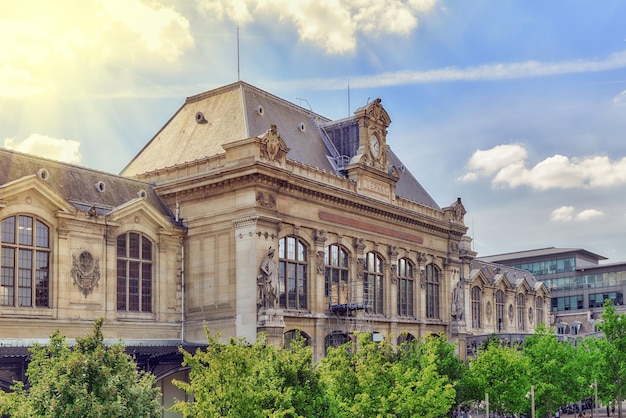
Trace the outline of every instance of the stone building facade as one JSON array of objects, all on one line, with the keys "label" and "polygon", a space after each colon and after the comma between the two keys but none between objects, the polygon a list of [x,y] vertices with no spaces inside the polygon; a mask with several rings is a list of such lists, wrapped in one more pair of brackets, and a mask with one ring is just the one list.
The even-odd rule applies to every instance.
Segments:
[{"label": "stone building facade", "polygon": [[[165,376],[185,377],[176,354],[176,346],[206,344],[204,326],[224,337],[244,337],[252,342],[261,331],[275,344],[287,343],[298,330],[313,348],[315,361],[324,357],[326,348],[349,340],[355,331],[371,332],[375,338],[391,335],[394,342],[441,333],[459,345],[459,355],[465,359],[468,335],[494,331],[493,315],[484,304],[485,326],[472,329],[466,323],[472,308],[470,290],[477,286],[487,300],[496,287],[504,287],[508,298],[518,294],[535,295],[538,289],[507,278],[492,283],[489,275],[477,273],[471,265],[475,257],[464,221],[466,211],[460,198],[440,208],[392,150],[386,133],[391,121],[379,98],[364,105],[348,118],[334,121],[245,83],[239,82],[187,98],[184,104],[119,174],[114,175],[0,149],[0,218],[2,225],[0,336],[3,389],[11,378],[23,378],[18,365],[25,346],[48,337],[56,328],[69,337],[86,334],[95,319],[105,317],[104,337],[123,341],[147,369],[161,375],[167,399],[175,395]],[[523,330],[532,333],[535,323],[531,320]]]}]

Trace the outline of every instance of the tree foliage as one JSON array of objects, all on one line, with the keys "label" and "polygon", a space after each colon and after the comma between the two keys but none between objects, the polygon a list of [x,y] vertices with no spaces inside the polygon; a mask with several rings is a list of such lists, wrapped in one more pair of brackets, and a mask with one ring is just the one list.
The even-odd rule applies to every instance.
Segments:
[{"label": "tree foliage", "polygon": [[502,413],[517,414],[530,409],[530,400],[525,397],[531,387],[528,376],[528,361],[517,347],[510,347],[495,339],[488,342],[478,350],[477,356],[470,360],[469,368],[466,374],[466,385],[471,388],[476,400],[484,399],[484,394],[489,392],[490,409]]},{"label": "tree foliage", "polygon": [[616,400],[618,408],[618,417],[622,418],[622,411],[621,404],[624,397],[624,385],[626,382],[626,314],[618,314],[614,305],[612,305],[610,300],[606,300],[604,306],[604,311],[602,315],[603,323],[599,326],[604,334],[604,342],[600,344],[602,355],[603,365],[602,382],[605,393],[605,398]]},{"label": "tree foliage", "polygon": [[0,413],[19,418],[48,417],[161,417],[161,409],[158,389],[154,387],[154,376],[147,373],[139,372],[133,359],[125,353],[124,348],[120,343],[107,347],[103,343],[102,327],[103,318],[95,322],[93,332],[84,337],[76,339],[76,345],[71,348],[66,338],[57,331],[50,338],[50,342],[48,346],[36,345],[30,349],[31,359],[26,373],[30,386],[28,392],[21,382],[15,384],[11,393],[0,393]]},{"label": "tree foliage", "polygon": [[585,353],[582,349],[577,352],[569,342],[559,342],[553,330],[545,326],[545,324],[540,324],[537,328],[534,335],[528,337],[523,346],[523,355],[529,361],[528,377],[530,382],[534,387],[536,410],[538,416],[550,416],[559,406],[577,401],[587,396],[586,390],[591,380],[577,372],[583,370],[579,361]]},{"label": "tree foliage", "polygon": [[266,343],[265,337],[261,334],[255,344],[250,344],[243,339],[231,339],[225,344],[220,343],[218,335],[213,336],[205,329],[209,345],[206,350],[197,350],[194,354],[183,351],[184,359],[183,364],[190,367],[190,383],[178,381],[174,383],[193,397],[193,402],[177,402],[172,409],[180,412],[186,417],[323,417],[330,416],[330,405],[326,400],[317,374],[313,367],[311,348],[304,346],[304,338],[293,339],[289,349],[280,349]]}]

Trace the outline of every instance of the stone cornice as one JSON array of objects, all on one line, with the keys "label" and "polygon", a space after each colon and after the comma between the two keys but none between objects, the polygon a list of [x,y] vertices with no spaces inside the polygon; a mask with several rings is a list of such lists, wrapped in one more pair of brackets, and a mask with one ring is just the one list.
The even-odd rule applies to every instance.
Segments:
[{"label": "stone cornice", "polygon": [[220,170],[216,172],[206,172],[156,186],[157,193],[166,201],[208,199],[217,195],[253,186],[263,186],[302,200],[311,200],[324,203],[340,211],[368,216],[374,216],[386,221],[402,225],[407,228],[436,234],[458,240],[465,234],[467,228],[462,225],[454,225],[444,219],[443,211],[403,199],[396,199],[397,205],[371,198],[357,193],[355,183],[348,179],[299,163],[288,161],[288,171],[270,164],[261,162]]}]

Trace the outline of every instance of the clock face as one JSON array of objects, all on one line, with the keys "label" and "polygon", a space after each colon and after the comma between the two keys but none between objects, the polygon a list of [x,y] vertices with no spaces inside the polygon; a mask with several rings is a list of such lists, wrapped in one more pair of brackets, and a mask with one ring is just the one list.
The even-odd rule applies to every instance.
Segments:
[{"label": "clock face", "polygon": [[377,136],[376,135],[372,135],[370,139],[370,149],[372,154],[374,158],[378,158],[380,155],[380,142]]}]

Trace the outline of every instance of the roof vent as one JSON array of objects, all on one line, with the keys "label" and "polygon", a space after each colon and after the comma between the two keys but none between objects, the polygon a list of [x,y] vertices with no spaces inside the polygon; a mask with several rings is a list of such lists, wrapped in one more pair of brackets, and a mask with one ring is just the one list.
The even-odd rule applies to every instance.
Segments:
[{"label": "roof vent", "polygon": [[255,110],[256,110],[256,112],[259,116],[263,116],[264,114],[264,107],[262,105],[258,105]]},{"label": "roof vent", "polygon": [[49,173],[47,169],[43,168],[42,168],[38,170],[37,175],[41,180],[47,181],[49,178]]},{"label": "roof vent", "polygon": [[298,130],[302,131],[300,132],[305,132],[306,127],[304,123],[300,123],[299,125],[298,123]]},{"label": "roof vent", "polygon": [[102,193],[103,191],[104,193],[106,189],[106,185],[103,181],[99,181],[95,183],[95,186],[96,190]]},{"label": "roof vent", "polygon": [[195,116],[195,119],[198,124],[204,124],[208,122],[202,112],[197,112]]},{"label": "roof vent", "polygon": [[143,189],[141,189],[137,194],[138,197],[142,199],[146,199],[147,197],[147,192]]}]

